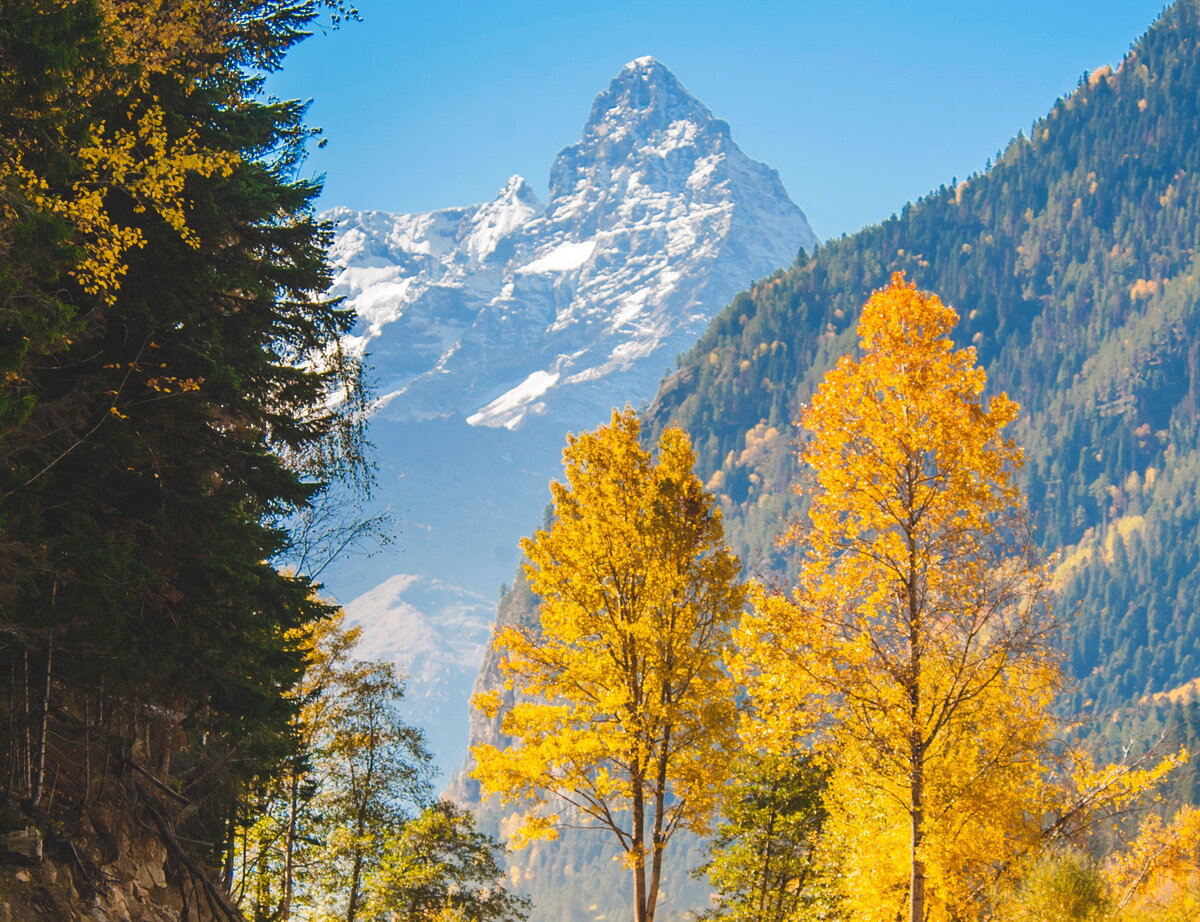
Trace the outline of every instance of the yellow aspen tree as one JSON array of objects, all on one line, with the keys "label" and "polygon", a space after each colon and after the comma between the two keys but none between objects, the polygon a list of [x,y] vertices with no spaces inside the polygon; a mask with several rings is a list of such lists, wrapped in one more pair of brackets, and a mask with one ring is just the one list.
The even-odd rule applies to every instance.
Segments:
[{"label": "yellow aspen tree", "polygon": [[[484,745],[472,749],[483,790],[526,806],[517,846],[539,837],[553,838],[560,823],[605,828],[616,838],[632,873],[634,922],[653,922],[666,847],[677,829],[706,833],[718,794],[727,779],[736,738],[735,687],[720,665],[743,600],[737,560],[725,545],[719,511],[693,472],[694,454],[684,432],[669,427],[659,439],[656,460],[640,446],[638,417],[628,407],[599,429],[569,438],[564,454],[567,483],[552,483],[554,518],[549,528],[522,542],[531,588],[542,599],[540,632],[506,628],[495,639],[516,702],[503,713],[502,730],[513,742],[505,749]],[[499,694],[478,696],[474,704],[493,716],[501,709]]]},{"label": "yellow aspen tree", "polygon": [[802,417],[810,436],[801,457],[811,470],[808,522],[788,535],[808,548],[796,590],[789,599],[756,589],[753,610],[741,626],[734,672],[746,678],[760,714],[761,743],[790,742],[808,732],[831,762],[827,843],[839,850],[848,910],[855,920],[923,922],[972,917],[971,906],[1007,858],[1031,847],[1039,832],[1029,806],[1044,802],[1044,753],[1053,731],[1049,709],[1060,675],[1043,598],[1048,574],[1036,561],[1015,480],[1022,453],[1002,432],[1017,416],[1017,405],[1002,393],[983,401],[986,377],[971,348],[956,349],[948,336],[958,319],[953,309],[896,276],[866,303],[859,326],[861,358],[845,357],[825,378]]},{"label": "yellow aspen tree", "polygon": [[1186,922],[1200,918],[1200,807],[1183,807],[1167,823],[1155,813],[1145,818],[1135,840],[1115,856],[1107,868],[1109,883],[1118,897],[1116,918],[1124,922]]}]

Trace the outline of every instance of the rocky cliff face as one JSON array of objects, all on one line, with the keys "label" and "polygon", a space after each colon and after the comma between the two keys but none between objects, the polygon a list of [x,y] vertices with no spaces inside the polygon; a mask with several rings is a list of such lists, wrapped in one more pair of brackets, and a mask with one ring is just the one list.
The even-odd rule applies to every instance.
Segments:
[{"label": "rocky cliff face", "polygon": [[361,318],[350,345],[367,353],[379,394],[371,431],[380,459],[380,498],[402,529],[396,556],[380,556],[328,576],[329,586],[363,625],[366,653],[397,659],[410,674],[410,720],[429,729],[432,749],[448,770],[465,754],[467,693],[480,659],[499,583],[512,577],[519,536],[537,523],[566,433],[603,423],[612,407],[649,401],[661,376],[733,294],[750,282],[792,262],[801,247],[812,247],[817,239],[772,169],[747,157],[732,140],[729,127],[690,94],[659,61],[642,57],[626,65],[595,101],[579,142],[561,151],[552,166],[545,205],[521,177],[511,177],[491,203],[416,215],[334,210],[336,295],[344,296]]},{"label": "rocky cliff face", "polygon": [[[129,758],[110,761],[111,775],[93,777],[84,797],[82,787],[66,788],[51,809],[0,806],[0,922],[227,922],[239,916],[222,887],[214,883],[219,872],[185,853],[181,840],[193,846],[203,844],[177,837],[173,827],[197,807]],[[96,794],[107,786],[107,803]]]}]

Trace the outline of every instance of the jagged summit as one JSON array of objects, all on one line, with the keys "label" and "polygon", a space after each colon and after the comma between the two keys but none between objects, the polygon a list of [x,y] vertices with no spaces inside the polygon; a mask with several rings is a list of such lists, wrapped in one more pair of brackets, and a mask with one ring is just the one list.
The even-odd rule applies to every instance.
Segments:
[{"label": "jagged summit", "polygon": [[469,226],[463,238],[472,265],[479,265],[495,252],[501,241],[532,218],[544,212],[544,207],[531,187],[522,176],[513,174],[493,201],[480,206],[470,217]]},{"label": "jagged summit", "polygon": [[691,94],[666,66],[652,56],[645,56],[627,63],[613,79],[607,90],[599,94],[594,102],[588,122],[588,127],[606,121],[629,122],[630,116],[664,118],[696,116],[702,119],[712,119],[711,111]]},{"label": "jagged summit", "polygon": [[[676,143],[691,141],[704,136],[728,138],[729,130],[726,123],[715,118],[710,110],[690,93],[667,67],[653,57],[646,56],[627,63],[606,89],[596,97],[579,142],[563,150],[558,159],[570,160],[585,155],[599,162],[613,163],[622,160],[654,136],[672,135]],[[552,198],[556,188],[557,170],[552,170],[551,182]]]},{"label": "jagged summit", "polygon": [[799,247],[811,247],[816,240],[802,212],[791,202],[774,170],[747,157],[730,138],[728,127],[692,96],[663,64],[649,56],[629,62],[596,99],[580,141],[562,150],[552,165],[546,207],[521,176],[512,176],[491,203],[418,215],[334,212],[338,237],[333,254],[343,268],[334,293],[345,295],[363,319],[354,344],[373,352],[387,414],[403,419],[458,418],[475,425],[519,428],[532,416],[562,411],[563,422],[597,418],[631,391],[649,394],[666,364],[691,341],[725,300],[751,279],[790,263]]}]

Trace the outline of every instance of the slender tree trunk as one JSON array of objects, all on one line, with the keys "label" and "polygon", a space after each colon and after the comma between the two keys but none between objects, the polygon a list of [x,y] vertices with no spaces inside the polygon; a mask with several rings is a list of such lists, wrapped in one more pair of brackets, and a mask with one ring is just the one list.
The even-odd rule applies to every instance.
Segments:
[{"label": "slender tree trunk", "polygon": [[347,915],[346,922],[356,922],[360,893],[362,872],[364,856],[360,846],[354,856],[352,867],[350,890],[347,905]]},{"label": "slender tree trunk", "polygon": [[924,864],[920,857],[923,833],[923,765],[918,762],[913,768],[912,779],[911,836],[911,865],[910,900],[909,922],[924,922],[925,914],[925,885]]},{"label": "slender tree trunk", "polygon": [[25,646],[23,652],[22,691],[22,711],[21,758],[22,790],[25,795],[29,794],[32,788],[32,739],[31,734],[32,720],[30,684],[30,659],[29,648]]},{"label": "slender tree trunk", "polygon": [[647,922],[653,922],[661,879],[662,859],[665,846],[663,830],[668,763],[671,743],[671,729],[668,725],[663,732],[663,739],[656,768],[656,774],[651,865],[651,876],[648,895]]},{"label": "slender tree trunk", "polygon": [[363,843],[368,822],[368,812],[367,799],[372,788],[374,752],[372,752],[363,781],[363,797],[359,800],[354,825],[355,841],[347,908],[346,922],[356,922],[361,896],[363,870],[366,857]]},{"label": "slender tree trunk", "polygon": [[32,773],[29,802],[32,807],[40,806],[44,788],[48,721],[48,713],[50,701],[52,670],[52,646],[48,643],[46,647],[42,680],[39,696],[36,733],[32,755]]},{"label": "slender tree trunk", "polygon": [[10,661],[10,680],[8,713],[9,723],[7,758],[7,779],[5,791],[5,803],[9,802],[16,797],[16,791],[18,782],[19,746],[18,695],[17,667],[15,658]]},{"label": "slender tree trunk", "polygon": [[[779,782],[777,777],[772,779],[770,794],[770,810],[768,818],[762,855],[762,870],[758,900],[758,919],[764,919],[768,918],[768,904],[773,899],[770,886],[771,872],[771,848],[773,843],[777,813],[776,807]],[[779,916],[778,896],[776,896],[771,917]]]},{"label": "slender tree trunk", "polygon": [[651,873],[647,896],[647,903],[646,922],[653,922],[656,911],[657,898],[661,880],[662,861],[664,846],[661,828],[664,796],[661,788],[656,794],[654,825],[651,859]]},{"label": "slender tree trunk", "polygon": [[91,694],[85,693],[83,698],[84,710],[84,743],[83,747],[84,767],[84,780],[81,812],[86,814],[88,804],[90,796],[92,779],[91,760],[92,736],[91,738],[92,721]]},{"label": "slender tree trunk", "polygon": [[294,877],[294,855],[296,835],[298,807],[299,773],[293,768],[290,779],[288,823],[285,838],[285,861],[283,875],[283,893],[279,913],[279,922],[289,922],[293,895]]},{"label": "slender tree trunk", "polygon": [[646,914],[645,834],[645,815],[644,794],[641,781],[635,774],[633,787],[632,820],[632,835],[634,890],[634,922],[650,922]]},{"label": "slender tree trunk", "polygon": [[915,485],[919,478],[920,464],[910,464],[908,472],[908,501],[910,512],[907,524],[908,573],[905,588],[907,606],[910,652],[909,700],[910,712],[910,764],[911,865],[909,922],[925,922],[925,882],[924,865],[921,855],[924,820],[924,757],[925,743],[921,723],[922,660],[923,650],[922,612],[920,598],[920,572],[918,564],[915,512],[911,511],[915,498]]},{"label": "slender tree trunk", "polygon": [[237,835],[238,798],[235,794],[229,809],[226,825],[223,847],[221,879],[226,893],[232,895],[235,879],[235,870]]}]

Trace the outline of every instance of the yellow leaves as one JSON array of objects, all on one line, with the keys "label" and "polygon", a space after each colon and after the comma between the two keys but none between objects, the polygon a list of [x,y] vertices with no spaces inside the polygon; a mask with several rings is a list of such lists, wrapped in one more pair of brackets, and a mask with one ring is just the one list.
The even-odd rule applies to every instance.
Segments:
[{"label": "yellow leaves", "polygon": [[1056,807],[1062,819],[1060,823],[1067,827],[1079,817],[1087,818],[1094,815],[1119,814],[1147,798],[1174,769],[1188,761],[1188,753],[1182,749],[1153,763],[1147,758],[1106,765],[1096,765],[1087,753],[1077,750],[1070,751],[1063,757],[1068,766],[1064,771],[1065,776],[1055,793],[1059,801]]},{"label": "yellow leaves", "polygon": [[[812,435],[802,457],[811,469],[808,522],[790,533],[807,547],[795,590],[787,600],[757,588],[737,636],[741,650],[730,667],[749,687],[757,717],[749,731],[757,744],[778,752],[806,735],[832,768],[828,800],[832,836],[842,850],[852,919],[893,920],[907,908],[909,872],[917,861],[923,866],[927,890],[921,919],[968,917],[972,892],[1035,835],[1043,754],[1054,729],[1047,713],[1060,677],[1045,645],[1044,569],[1031,563],[1028,539],[1013,478],[1021,453],[1002,431],[1017,415],[1017,405],[1002,394],[982,403],[986,377],[969,348],[956,351],[949,337],[958,315],[935,296],[920,292],[898,275],[865,305],[859,327],[861,357],[844,357],[825,378],[802,417]],[[922,839],[918,846],[911,838],[914,816]]]},{"label": "yellow leaves", "polygon": [[114,62],[126,74],[133,72],[139,86],[145,88],[153,75],[178,73],[186,69],[196,69],[206,57],[210,59],[221,50],[229,29],[228,13],[223,13],[218,5],[204,0],[99,0],[98,5],[104,20]]},{"label": "yellow leaves", "polygon": [[493,691],[479,693],[473,696],[471,700],[471,705],[474,709],[479,710],[488,720],[495,719],[502,705],[502,700],[499,691],[491,690]]},{"label": "yellow leaves", "polygon": [[64,219],[73,227],[84,254],[73,272],[85,292],[113,301],[126,269],[125,258],[129,251],[146,245],[143,230],[118,223],[108,209],[108,197],[116,190],[131,196],[137,212],[154,211],[190,246],[199,247],[199,240],[187,224],[184,188],[190,177],[228,176],[241,159],[235,153],[204,150],[198,145],[198,135],[190,130],[173,139],[164,125],[164,111],[153,105],[139,118],[134,128],[108,132],[103,122],[95,126],[91,141],[77,150],[83,174],[68,191],[52,192],[46,181],[22,165],[19,153],[12,161],[0,165],[0,181],[14,181],[36,208]]},{"label": "yellow leaves", "polygon": [[103,122],[94,127],[92,142],[79,150],[87,178],[75,184],[75,193],[84,196],[100,187],[123,190],[132,197],[137,211],[154,210],[193,248],[200,244],[186,223],[183,194],[185,184],[190,177],[229,176],[241,159],[234,153],[207,150],[198,145],[199,134],[191,128],[177,137],[172,137],[165,124],[166,114],[160,105],[152,104],[140,114],[130,111],[133,128],[109,131]]},{"label": "yellow leaves", "polygon": [[[478,765],[475,774],[488,792],[508,799],[534,797],[523,837],[544,832],[545,812],[536,805],[562,801],[594,823],[622,835],[614,815],[637,801],[667,812],[670,825],[702,830],[729,765],[717,755],[732,747],[736,715],[734,687],[719,665],[744,594],[735,582],[740,565],[724,545],[719,513],[692,471],[694,455],[685,434],[674,428],[663,432],[655,458],[639,444],[640,425],[632,409],[614,413],[610,425],[569,438],[564,455],[566,482],[552,485],[555,516],[551,526],[523,542],[531,588],[542,599],[540,633],[504,628],[495,639],[514,697],[506,708],[498,695],[480,696],[474,706],[502,715],[502,731],[514,740],[506,750],[484,745],[473,749]],[[662,764],[663,777],[650,768]]]},{"label": "yellow leaves", "polygon": [[[111,303],[119,290],[130,252],[147,244],[144,228],[118,216],[128,204],[135,215],[156,214],[191,248],[200,244],[188,221],[187,183],[192,179],[229,175],[241,160],[235,152],[207,149],[194,129],[172,123],[162,102],[149,89],[151,76],[168,74],[184,86],[193,83],[224,59],[222,42],[229,40],[234,23],[228,10],[202,0],[99,0],[105,44],[98,54],[83,54],[59,90],[49,90],[29,119],[31,126],[50,109],[59,114],[70,112],[74,122],[67,126],[52,118],[47,127],[10,140],[0,160],[0,186],[7,186],[24,201],[19,204],[62,219],[72,228],[71,241],[81,253],[72,273],[84,291]],[[53,179],[38,173],[43,146],[73,160],[70,180]],[[13,205],[6,201],[4,220],[14,218]],[[93,113],[108,110],[109,122]]]},{"label": "yellow leaves", "polygon": [[1200,916],[1200,807],[1185,807],[1177,812],[1169,823],[1155,815],[1148,816],[1131,846],[1121,853],[1107,870],[1109,880],[1119,897],[1119,904],[1134,919],[1194,919]]},{"label": "yellow leaves", "polygon": [[140,228],[119,225],[107,210],[108,195],[118,190],[130,196],[137,212],[154,211],[191,247],[199,247],[199,240],[186,223],[184,188],[190,177],[229,176],[240,159],[235,153],[208,151],[199,146],[197,133],[192,129],[173,139],[165,126],[165,110],[152,104],[137,118],[133,128],[109,131],[103,122],[94,127],[90,142],[78,150],[84,177],[74,183],[70,194],[36,196],[34,202],[46,210],[67,219],[75,228],[86,253],[74,272],[84,290],[112,301],[119,287],[127,251],[145,245],[145,237]]},{"label": "yellow leaves", "polygon": [[957,313],[934,296],[918,292],[914,283],[906,283],[902,273],[894,273],[889,287],[873,295],[864,307],[858,329],[861,347],[865,352],[906,359],[914,354],[947,352],[953,347],[948,337],[958,320]]},{"label": "yellow leaves", "polygon": [[558,838],[557,824],[560,817],[556,814],[545,814],[528,817],[525,821],[514,833],[509,842],[514,849],[522,849],[536,841],[552,841]]},{"label": "yellow leaves", "polygon": [[145,383],[150,389],[163,394],[182,393],[200,390],[204,379],[186,378],[180,378],[172,376],[161,376],[147,379]]}]

